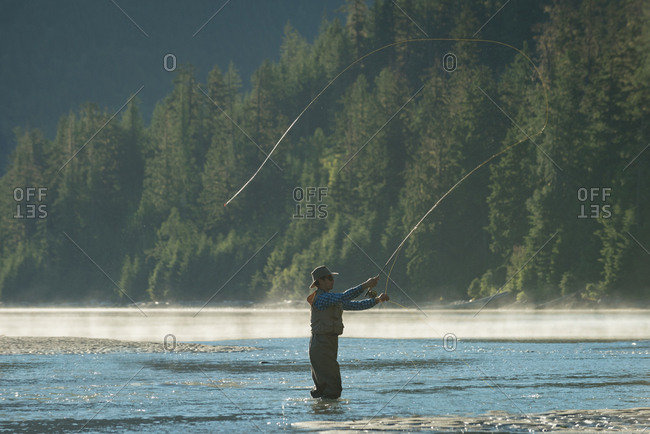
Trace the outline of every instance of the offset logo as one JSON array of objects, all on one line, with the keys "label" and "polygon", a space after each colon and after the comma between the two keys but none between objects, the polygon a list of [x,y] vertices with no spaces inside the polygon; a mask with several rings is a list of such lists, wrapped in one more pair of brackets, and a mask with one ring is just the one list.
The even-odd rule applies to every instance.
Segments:
[{"label": "offset logo", "polygon": [[605,203],[611,194],[611,188],[607,187],[602,188],[598,187],[593,187],[589,189],[583,187],[577,190],[577,196],[580,203],[580,211],[577,217],[579,219],[595,219],[600,218],[607,219],[611,217],[611,205]]},{"label": "offset logo", "polygon": [[163,340],[163,347],[165,351],[172,352],[175,350],[176,346],[176,339],[175,335],[171,334],[166,334]]},{"label": "offset logo", "polygon": [[177,63],[176,55],[169,53],[164,56],[163,61],[163,68],[168,72],[172,72],[176,69]]},{"label": "offset logo", "polygon": [[455,54],[451,53],[448,53],[443,56],[443,69],[447,72],[453,72],[456,70],[457,66],[457,58]]},{"label": "offset logo", "polygon": [[324,199],[328,194],[328,187],[308,187],[304,188],[300,187],[296,187],[293,191],[293,198],[295,202],[295,212],[293,216],[294,219],[323,219],[327,217],[327,205],[324,201]]},{"label": "offset logo", "polygon": [[452,333],[448,333],[444,335],[443,340],[443,347],[445,351],[452,352],[456,350],[458,341],[456,335]]},{"label": "offset logo", "polygon": [[47,194],[47,188],[43,187],[36,188],[34,187],[19,188],[19,187],[14,189],[13,198],[16,203],[16,212],[13,218],[16,219],[43,219],[48,216],[47,205],[43,202]]}]

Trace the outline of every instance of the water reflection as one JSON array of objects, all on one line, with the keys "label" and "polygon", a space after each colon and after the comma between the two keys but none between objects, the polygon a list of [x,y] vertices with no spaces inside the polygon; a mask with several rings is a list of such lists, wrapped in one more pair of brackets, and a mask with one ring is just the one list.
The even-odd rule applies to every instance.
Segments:
[{"label": "water reflection", "polygon": [[346,408],[349,404],[349,400],[340,398],[338,399],[326,399],[310,400],[311,404],[312,412],[316,415],[342,415],[346,413]]}]

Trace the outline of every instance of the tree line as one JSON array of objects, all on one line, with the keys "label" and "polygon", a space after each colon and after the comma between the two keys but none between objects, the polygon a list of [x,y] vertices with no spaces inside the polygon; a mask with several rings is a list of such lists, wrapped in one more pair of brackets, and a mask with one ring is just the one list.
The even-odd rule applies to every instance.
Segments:
[{"label": "tree line", "polygon": [[[650,9],[644,0],[553,2],[506,5],[490,27],[489,19],[503,2],[490,0],[470,4],[448,0],[394,2],[349,0],[346,23],[324,20],[313,43],[287,25],[279,62],[263,61],[245,89],[235,66],[213,69],[202,83],[190,64],[176,70],[173,91],[156,105],[150,124],[146,126],[134,97],[118,115],[90,103],[62,117],[53,140],[36,129],[15,129],[17,144],[0,188],[0,295],[2,302],[99,301],[123,303],[134,301],[206,302],[304,299],[314,266],[325,264],[341,273],[338,286],[350,286],[376,273],[426,211],[469,171],[498,151],[524,140],[481,168],[455,189],[415,231],[390,267],[394,295],[422,301],[454,301],[513,291],[520,300],[543,302],[574,293],[591,300],[615,297],[638,301],[647,293],[650,271],[649,181],[649,141]],[[295,118],[335,76],[356,61],[312,103],[249,186],[227,206],[223,204],[248,180]],[[478,40],[498,40],[516,46],[536,63],[541,77],[525,57],[508,47]],[[458,40],[430,41],[429,34]],[[546,125],[543,134],[529,138]]]}]

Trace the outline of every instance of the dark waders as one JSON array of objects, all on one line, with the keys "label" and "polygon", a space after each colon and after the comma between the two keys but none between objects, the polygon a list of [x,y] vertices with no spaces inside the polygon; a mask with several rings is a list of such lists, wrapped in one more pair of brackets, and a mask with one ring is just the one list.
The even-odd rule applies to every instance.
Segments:
[{"label": "dark waders", "polygon": [[317,398],[337,399],[341,396],[342,388],[339,365],[337,361],[338,345],[338,336],[342,334],[344,328],[342,320],[343,308],[341,304],[335,304],[321,310],[315,307],[312,303],[324,290],[318,289],[310,296],[311,312],[311,327],[312,335],[309,345],[309,352],[312,376],[315,386],[311,393],[312,397]]},{"label": "dark waders", "polygon": [[309,353],[311,364],[311,370],[315,388],[311,392],[312,397],[317,398],[336,399],[340,397],[342,390],[341,379],[339,365],[337,361],[338,343],[338,334],[312,334],[309,345]]}]

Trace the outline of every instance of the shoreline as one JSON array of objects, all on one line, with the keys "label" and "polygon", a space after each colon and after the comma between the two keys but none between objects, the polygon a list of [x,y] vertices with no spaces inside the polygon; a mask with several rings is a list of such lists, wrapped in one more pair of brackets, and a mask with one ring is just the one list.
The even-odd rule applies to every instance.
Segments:
[{"label": "shoreline", "polygon": [[[362,431],[405,432],[424,431],[449,432],[531,432],[535,431],[554,432],[583,431],[592,432],[607,431],[650,432],[650,406],[625,409],[569,410],[561,410],[532,414],[516,414],[498,411],[476,416],[449,415],[441,416],[382,417],[351,421],[309,421],[292,423],[292,427],[298,431],[323,432]],[[337,401],[329,402],[324,401],[318,404],[325,408],[336,409]]]},{"label": "shoreline", "polygon": [[164,342],[142,341],[127,341],[112,339],[77,337],[36,337],[8,336],[0,335],[0,355],[48,355],[71,354],[98,354],[121,353],[211,353],[236,352],[258,350],[253,347],[217,345],[207,345],[203,344],[168,342],[165,346]]}]

